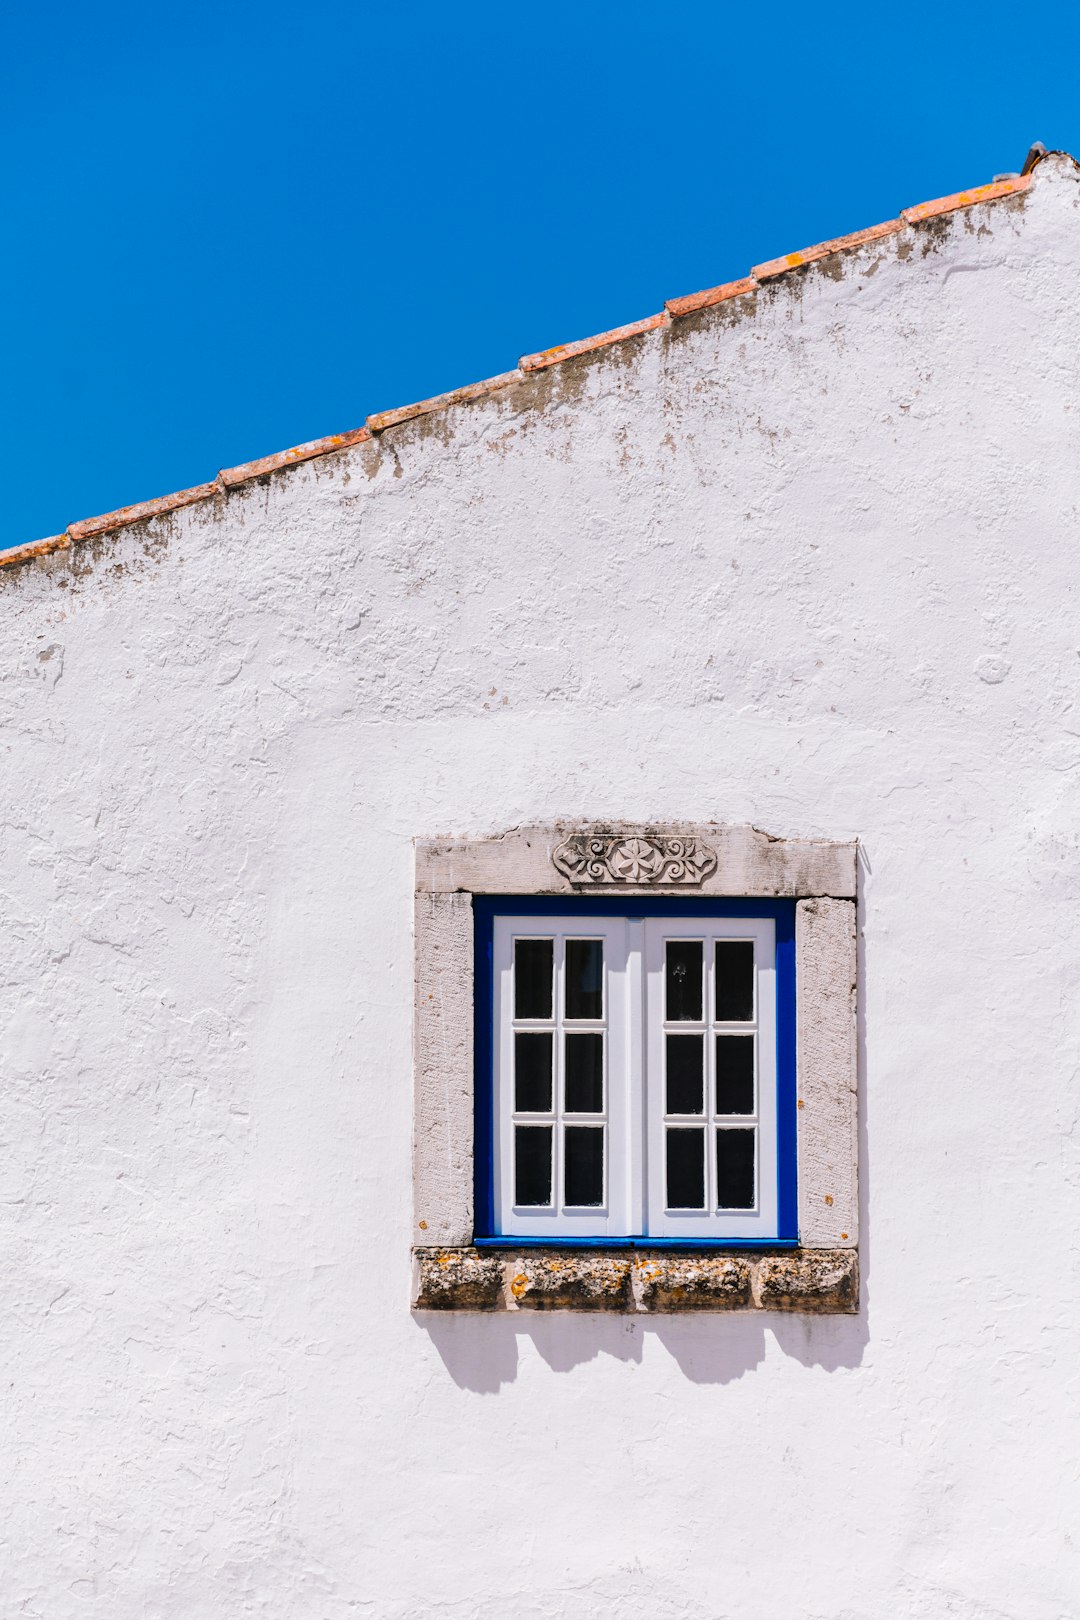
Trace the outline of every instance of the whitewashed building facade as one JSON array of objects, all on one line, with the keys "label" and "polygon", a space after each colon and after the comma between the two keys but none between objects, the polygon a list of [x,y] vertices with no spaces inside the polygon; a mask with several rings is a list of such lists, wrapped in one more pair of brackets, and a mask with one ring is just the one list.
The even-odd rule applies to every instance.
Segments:
[{"label": "whitewashed building facade", "polygon": [[[1080,1129],[1080,172],[1053,153],[1027,172],[779,262],[605,338],[532,357],[499,378],[0,557],[3,776],[0,1035],[4,1275],[3,1614],[45,1620],[683,1620],[1066,1620],[1080,1612],[1077,1374]],[[719,988],[737,947],[755,950],[756,1001]],[[673,1106],[674,1052],[694,1073]]]}]

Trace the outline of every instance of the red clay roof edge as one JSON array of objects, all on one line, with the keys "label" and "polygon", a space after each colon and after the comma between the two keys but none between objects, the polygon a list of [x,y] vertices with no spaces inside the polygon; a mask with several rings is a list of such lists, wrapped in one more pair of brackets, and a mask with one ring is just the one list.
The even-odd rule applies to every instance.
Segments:
[{"label": "red clay roof edge", "polygon": [[669,324],[670,318],[666,310],[659,313],[597,335],[522,357],[519,361],[520,370],[524,373],[545,369],[573,357],[635,337]]},{"label": "red clay roof edge", "polygon": [[366,424],[369,434],[377,434],[390,427],[419,416],[467,402],[484,396],[521,380],[522,370],[514,370],[402,407],[368,416]]},{"label": "red clay roof edge", "polygon": [[372,440],[384,431],[419,416],[465,403],[509,386],[533,372],[664,327],[691,313],[759,289],[760,285],[833,254],[850,251],[940,216],[1028,190],[1035,169],[1045,156],[1070,154],[1044,153],[1037,156],[1023,174],[940,198],[903,210],[898,218],[757,265],[749,276],[686,296],[666,300],[663,311],[604,333],[521,357],[516,369],[410,405],[368,416],[363,427],[338,435],[333,435],[222,471],[213,482],[71,524],[63,534],[0,552],[0,568],[67,549],[72,543],[175,511],[279,470]]}]

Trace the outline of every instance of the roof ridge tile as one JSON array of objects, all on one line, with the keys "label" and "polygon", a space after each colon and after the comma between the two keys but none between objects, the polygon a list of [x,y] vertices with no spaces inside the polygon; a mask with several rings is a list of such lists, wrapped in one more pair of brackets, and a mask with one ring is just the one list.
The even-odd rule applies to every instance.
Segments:
[{"label": "roof ridge tile", "polygon": [[70,540],[79,540],[93,536],[208,499],[221,489],[216,480],[212,482],[132,505],[71,524],[66,532]]},{"label": "roof ridge tile", "polygon": [[904,210],[900,217],[905,224],[914,224],[982,202],[991,201],[1004,196],[1026,191],[1030,185],[1033,177],[1030,171],[1027,175],[992,183],[926,202]]},{"label": "roof ridge tile", "polygon": [[634,337],[669,324],[670,318],[666,310],[597,335],[554,347],[544,351],[524,356],[519,360],[519,369],[524,373],[542,370],[566,360]]},{"label": "roof ridge tile", "polygon": [[439,409],[447,408],[487,395],[522,379],[522,372],[516,368],[499,375],[443,393],[410,405],[368,416],[366,425],[371,434],[377,434],[392,426]]},{"label": "roof ridge tile", "polygon": [[757,290],[759,285],[754,276],[750,275],[697,293],[667,300],[664,307],[673,319],[680,318],[701,309]]},{"label": "roof ridge tile", "polygon": [[569,359],[669,326],[673,321],[694,312],[758,290],[763,283],[838,252],[845,252],[954,211],[1027,191],[1041,158],[1068,153],[1036,153],[1033,147],[1022,174],[906,208],[897,218],[757,264],[749,275],[699,292],[667,300],[661,312],[602,333],[522,357],[514,370],[393,410],[369,415],[364,426],[343,434],[327,436],[220,472],[215,481],[70,524],[65,533],[0,552],[0,568],[67,549],[73,543],[188,506],[287,467],[372,440],[387,429],[417,417],[483,397]]},{"label": "roof ridge tile", "polygon": [[371,431],[366,425],[343,434],[326,436],[244,464],[220,471],[217,478],[222,486],[230,488],[288,466],[343,449],[371,439]]},{"label": "roof ridge tile", "polygon": [[66,531],[61,534],[25,544],[0,553],[0,567],[20,563],[67,549],[72,545],[70,535]]},{"label": "roof ridge tile", "polygon": [[839,252],[847,251],[874,241],[899,233],[903,228],[903,220],[896,218],[835,239],[828,240],[754,266],[751,273],[759,282],[774,278],[787,272]]}]

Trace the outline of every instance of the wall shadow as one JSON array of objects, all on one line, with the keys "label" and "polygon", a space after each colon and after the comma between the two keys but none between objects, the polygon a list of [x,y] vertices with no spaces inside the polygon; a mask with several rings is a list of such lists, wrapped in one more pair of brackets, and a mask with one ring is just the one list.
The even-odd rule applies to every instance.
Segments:
[{"label": "wall shadow", "polygon": [[783,1353],[807,1367],[831,1372],[859,1367],[869,1340],[871,1295],[869,1199],[870,1169],[867,1094],[867,964],[864,928],[865,882],[872,869],[860,843],[857,876],[857,996],[856,1007],[858,1111],[860,1306],[856,1316],[806,1316],[776,1312],[695,1313],[649,1316],[559,1312],[465,1313],[413,1312],[413,1323],[427,1334],[455,1385],[475,1393],[494,1394],[517,1377],[521,1342],[525,1340],[552,1370],[564,1374],[603,1355],[623,1363],[641,1363],[648,1335],[664,1348],[687,1380],[698,1385],[726,1385],[753,1372],[765,1359],[769,1335]]},{"label": "wall shadow", "polygon": [[641,1363],[649,1336],[665,1349],[685,1379],[699,1385],[726,1385],[753,1372],[765,1360],[769,1334],[784,1353],[806,1366],[832,1371],[859,1366],[867,1339],[864,1316],[836,1317],[743,1312],[645,1316],[569,1312],[531,1313],[523,1312],[489,1314],[415,1312],[413,1321],[428,1336],[456,1386],[478,1394],[494,1394],[517,1377],[522,1342],[526,1342],[554,1372],[567,1373],[602,1356],[625,1363]]}]

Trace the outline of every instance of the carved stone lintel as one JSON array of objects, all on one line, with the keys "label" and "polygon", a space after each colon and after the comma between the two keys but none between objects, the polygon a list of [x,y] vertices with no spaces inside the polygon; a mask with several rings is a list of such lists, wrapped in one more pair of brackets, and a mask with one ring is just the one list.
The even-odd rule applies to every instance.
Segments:
[{"label": "carved stone lintel", "polygon": [[717,868],[717,856],[698,838],[640,835],[582,833],[573,835],[557,846],[552,855],[553,864],[575,885],[627,884],[632,885],[698,885]]}]

